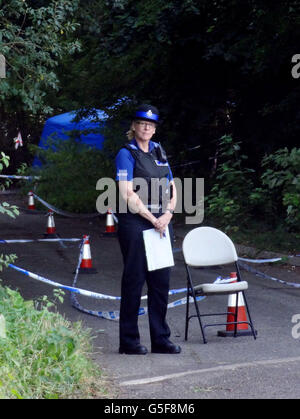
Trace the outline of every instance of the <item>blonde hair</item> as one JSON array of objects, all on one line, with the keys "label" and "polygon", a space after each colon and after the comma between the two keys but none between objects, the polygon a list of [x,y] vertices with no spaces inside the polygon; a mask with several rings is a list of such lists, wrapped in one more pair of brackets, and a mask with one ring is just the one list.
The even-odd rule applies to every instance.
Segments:
[{"label": "blonde hair", "polygon": [[128,140],[132,140],[135,136],[135,130],[133,124],[134,124],[132,121],[132,123],[129,130],[127,131],[126,135],[128,139]]}]

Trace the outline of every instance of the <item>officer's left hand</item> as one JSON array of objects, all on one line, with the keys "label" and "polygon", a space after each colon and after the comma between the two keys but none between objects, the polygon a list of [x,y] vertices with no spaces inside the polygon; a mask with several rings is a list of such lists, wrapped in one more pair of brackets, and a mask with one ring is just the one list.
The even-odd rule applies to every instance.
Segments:
[{"label": "officer's left hand", "polygon": [[154,224],[155,229],[161,234],[161,238],[162,237],[173,215],[168,212],[167,212],[158,217]]}]

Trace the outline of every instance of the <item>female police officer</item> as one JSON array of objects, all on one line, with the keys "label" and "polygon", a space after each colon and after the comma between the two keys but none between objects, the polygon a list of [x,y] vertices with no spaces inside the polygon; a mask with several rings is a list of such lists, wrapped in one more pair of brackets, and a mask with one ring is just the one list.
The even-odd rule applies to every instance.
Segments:
[{"label": "female police officer", "polygon": [[[155,132],[158,121],[158,109],[150,105],[142,105],[136,110],[130,129],[127,135],[131,141],[119,151],[116,160],[117,179],[119,186],[120,194],[127,206],[127,211],[119,212],[119,219],[118,234],[124,265],[121,288],[120,325],[120,342],[119,353],[143,355],[148,352],[146,347],[140,344],[140,337],[138,327],[138,315],[143,285],[147,282],[148,292],[148,312],[152,352],[174,354],[182,352],[180,346],[174,344],[169,340],[170,330],[166,320],[170,272],[170,267],[148,272],[143,240],[143,230],[154,228],[162,235],[169,226],[176,203],[176,191],[171,171],[167,162],[166,156],[160,145],[150,140]],[[165,179],[166,188],[160,186],[156,201],[151,196],[150,182]],[[162,201],[172,188],[173,192],[166,201],[166,205],[163,212]],[[144,186],[135,187],[135,182],[137,178],[145,180]]]}]

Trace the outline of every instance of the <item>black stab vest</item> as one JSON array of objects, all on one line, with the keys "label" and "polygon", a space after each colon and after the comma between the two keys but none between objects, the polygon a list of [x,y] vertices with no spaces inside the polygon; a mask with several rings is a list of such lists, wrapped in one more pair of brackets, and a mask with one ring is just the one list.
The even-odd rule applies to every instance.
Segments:
[{"label": "black stab vest", "polygon": [[[169,173],[169,169],[165,153],[159,143],[153,148],[151,152],[144,152],[135,146],[131,146],[130,144],[126,144],[124,148],[128,149],[135,160],[134,176],[133,183],[133,189],[145,205],[160,206],[167,203],[170,198],[170,187],[168,177]],[[139,185],[139,177],[145,180],[147,184],[147,191]]]}]

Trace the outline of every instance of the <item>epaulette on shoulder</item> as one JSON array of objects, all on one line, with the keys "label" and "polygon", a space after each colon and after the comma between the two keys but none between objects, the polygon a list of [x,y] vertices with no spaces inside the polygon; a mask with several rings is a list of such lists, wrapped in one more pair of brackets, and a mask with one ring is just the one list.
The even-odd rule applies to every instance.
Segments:
[{"label": "epaulette on shoulder", "polygon": [[129,150],[138,150],[137,146],[133,145],[135,144],[126,143],[124,146],[124,148],[128,149]]},{"label": "epaulette on shoulder", "polygon": [[160,161],[163,162],[167,162],[167,156],[165,151],[161,145],[160,143],[154,143],[154,145],[156,152],[158,155]]}]

